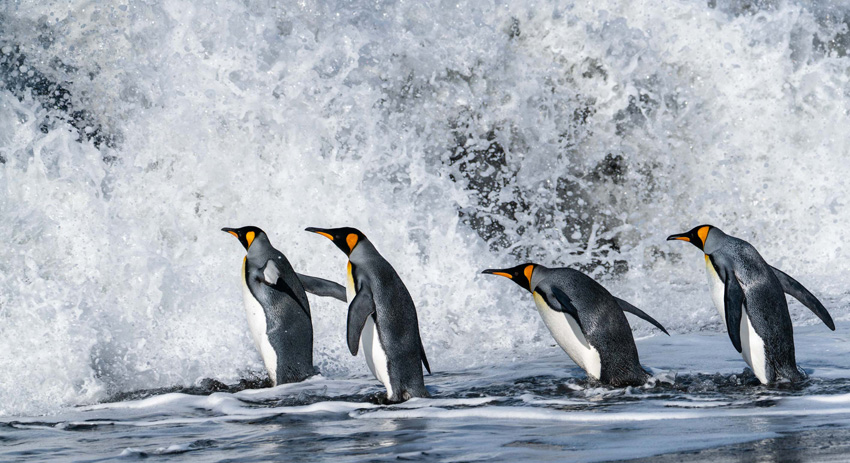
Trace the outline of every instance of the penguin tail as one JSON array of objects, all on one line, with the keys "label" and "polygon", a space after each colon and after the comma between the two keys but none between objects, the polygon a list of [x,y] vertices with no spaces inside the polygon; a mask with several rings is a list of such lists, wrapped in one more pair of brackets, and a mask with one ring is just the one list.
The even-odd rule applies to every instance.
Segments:
[{"label": "penguin tail", "polygon": [[422,363],[430,376],[432,373],[430,369],[429,363],[426,356],[424,349],[424,347],[420,340],[420,355]]}]

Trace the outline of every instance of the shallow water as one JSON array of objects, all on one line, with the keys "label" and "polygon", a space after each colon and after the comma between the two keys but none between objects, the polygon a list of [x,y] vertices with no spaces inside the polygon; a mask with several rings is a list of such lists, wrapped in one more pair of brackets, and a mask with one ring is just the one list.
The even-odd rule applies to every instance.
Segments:
[{"label": "shallow water", "polygon": [[[96,461],[156,456],[157,461],[182,461],[188,456],[201,461],[262,461],[284,458],[296,461],[387,461],[431,459],[442,461],[607,461],[718,447],[820,430],[850,429],[850,336],[848,323],[840,323],[836,335],[820,325],[797,328],[798,362],[811,376],[804,384],[761,387],[732,348],[725,334],[700,334],[654,337],[637,341],[643,364],[653,368],[651,384],[641,388],[613,389],[588,384],[580,370],[556,347],[547,348],[536,359],[452,372],[439,372],[426,378],[432,397],[389,406],[374,404],[374,397],[381,389],[372,378],[313,378],[301,384],[205,395],[169,393],[133,400],[78,407],[47,416],[4,418],[0,430],[0,459]],[[816,437],[797,444],[800,461],[807,461],[806,448],[822,448]]]}]

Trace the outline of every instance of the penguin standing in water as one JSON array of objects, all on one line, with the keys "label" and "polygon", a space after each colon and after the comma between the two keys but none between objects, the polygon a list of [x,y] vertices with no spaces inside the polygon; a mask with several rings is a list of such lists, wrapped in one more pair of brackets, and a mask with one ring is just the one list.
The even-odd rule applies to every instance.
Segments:
[{"label": "penguin standing in water", "polygon": [[387,402],[400,402],[415,397],[429,397],[424,384],[422,365],[430,372],[430,368],[421,342],[415,306],[407,289],[395,270],[379,253],[371,242],[359,231],[353,228],[322,229],[310,227],[305,230],[327,237],[349,257],[347,269],[347,292],[349,307],[347,322],[347,343],[350,351],[355,357],[362,346],[368,367],[375,377],[387,388]]},{"label": "penguin standing in water", "polygon": [[302,381],[316,372],[313,366],[313,334],[309,304],[305,292],[305,287],[320,295],[340,298],[344,296],[344,290],[341,285],[322,279],[296,274],[285,256],[271,245],[266,234],[257,227],[249,226],[236,229],[226,227],[221,230],[236,236],[247,251],[243,264],[241,276],[244,302],[251,334],[263,360],[273,385]]},{"label": "penguin standing in water", "polygon": [[612,386],[618,387],[643,385],[650,376],[640,365],[637,350],[630,327],[623,311],[629,312],[651,323],[665,333],[670,335],[660,324],[644,312],[625,301],[612,296],[605,288],[588,276],[579,271],[567,268],[548,268],[541,265],[529,263],[506,269],[486,269],[482,273],[502,276],[510,279],[532,293],[539,312],[546,325],[561,348],[593,379]]},{"label": "penguin standing in water", "polygon": [[796,381],[806,377],[796,366],[792,325],[784,293],[790,294],[815,313],[831,330],[836,330],[831,317],[820,301],[798,282],[783,272],[770,266],[749,242],[727,235],[719,229],[710,225],[701,225],[685,233],[668,236],[667,240],[681,240],[690,242],[704,252],[708,279],[713,301],[726,325],[727,331],[734,347],[743,357],[761,383],[766,384],[781,380]]}]

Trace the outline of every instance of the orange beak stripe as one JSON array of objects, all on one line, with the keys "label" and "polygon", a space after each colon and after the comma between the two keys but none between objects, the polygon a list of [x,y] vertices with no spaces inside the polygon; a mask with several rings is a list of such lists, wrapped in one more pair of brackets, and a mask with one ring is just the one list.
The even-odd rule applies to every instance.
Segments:
[{"label": "orange beak stripe", "polygon": [[332,241],[334,240],[333,236],[327,233],[323,232],[314,232],[321,235],[331,240]]},{"label": "orange beak stripe", "polygon": [[496,275],[497,275],[509,278],[509,279],[513,279],[512,275],[502,272],[494,272],[491,274]]},{"label": "orange beak stripe", "polygon": [[227,232],[233,235],[233,236],[238,238],[239,237],[237,233],[233,231],[229,231]]},{"label": "orange beak stripe", "polygon": [[690,239],[687,237],[678,237],[674,239],[679,240],[681,240],[690,242]]}]

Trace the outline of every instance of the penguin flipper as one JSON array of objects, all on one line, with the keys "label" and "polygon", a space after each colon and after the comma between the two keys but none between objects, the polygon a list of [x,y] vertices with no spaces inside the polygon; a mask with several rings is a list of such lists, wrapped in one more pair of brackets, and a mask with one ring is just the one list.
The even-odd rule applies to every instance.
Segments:
[{"label": "penguin flipper", "polygon": [[369,316],[375,313],[376,309],[371,290],[368,285],[361,285],[356,294],[349,307],[347,322],[347,341],[349,349],[352,355],[357,355],[359,348],[359,343],[363,328]]},{"label": "penguin flipper", "polygon": [[346,291],[342,285],[331,281],[316,277],[312,277],[307,275],[296,273],[306,292],[322,297],[329,297],[337,299],[343,302],[347,302]]},{"label": "penguin flipper", "polygon": [[311,316],[309,310],[304,304],[301,299],[297,297],[295,292],[285,281],[281,275],[282,273],[273,259],[269,259],[260,270],[263,276],[262,283],[276,290],[284,293],[291,297],[301,308],[311,320]]},{"label": "penguin flipper", "polygon": [[667,331],[660,323],[644,312],[626,301],[616,297],[614,298],[620,307],[622,311],[630,313],[639,317],[650,323],[669,336],[669,334]]},{"label": "penguin flipper", "polygon": [[572,304],[568,296],[561,290],[557,287],[552,287],[552,293],[560,305],[562,310],[560,310],[550,304],[550,307],[554,310],[568,314],[576,321],[583,334],[587,335],[581,322],[579,317],[577,308]]},{"label": "penguin flipper", "polygon": [[830,315],[827,310],[817,298],[796,280],[775,267],[771,267],[772,271],[781,283],[783,291],[796,299],[818,316],[831,330],[835,331],[835,325]]},{"label": "penguin flipper", "polygon": [[733,272],[727,271],[725,280],[724,301],[727,331],[735,349],[740,353],[742,352],[742,344],[740,330],[740,326],[742,318],[744,295],[743,290]]},{"label": "penguin flipper", "polygon": [[421,360],[426,370],[428,371],[429,375],[432,374],[430,368],[425,352],[424,347],[420,338],[420,354]]}]

